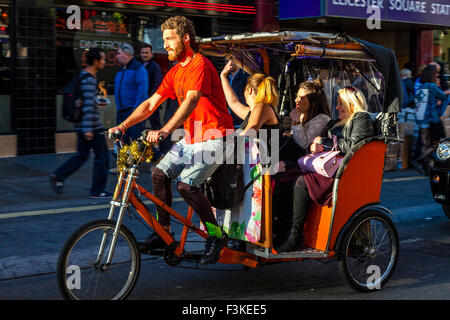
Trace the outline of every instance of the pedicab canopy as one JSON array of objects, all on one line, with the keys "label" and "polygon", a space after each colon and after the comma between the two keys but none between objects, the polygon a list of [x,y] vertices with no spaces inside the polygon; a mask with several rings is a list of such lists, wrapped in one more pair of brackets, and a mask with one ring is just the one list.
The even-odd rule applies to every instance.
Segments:
[{"label": "pedicab canopy", "polygon": [[[371,113],[395,114],[400,111],[403,93],[399,69],[394,52],[390,49],[343,34],[333,34],[312,32],[285,31],[277,32],[250,33],[220,36],[209,38],[199,38],[200,52],[211,57],[223,58],[231,60],[249,74],[261,72],[272,76],[277,79],[281,93],[280,115],[287,115],[294,105],[295,97],[299,84],[303,81],[319,78],[323,81],[325,90],[331,110],[332,115],[336,115],[335,109],[337,92],[340,88],[350,85],[357,87],[364,93]],[[220,59],[216,64],[225,63],[224,59]]]}]

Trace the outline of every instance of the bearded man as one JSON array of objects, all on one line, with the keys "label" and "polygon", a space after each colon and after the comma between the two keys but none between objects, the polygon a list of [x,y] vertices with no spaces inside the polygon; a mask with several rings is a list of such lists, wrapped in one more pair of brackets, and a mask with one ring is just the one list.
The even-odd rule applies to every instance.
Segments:
[{"label": "bearded man", "polygon": [[[194,26],[190,20],[182,16],[176,16],[168,19],[160,26],[163,33],[164,47],[168,54],[169,61],[179,61],[166,75],[156,93],[142,104],[125,120],[118,126],[110,129],[110,133],[119,130],[124,132],[130,127],[146,119],[168,98],[177,99],[180,106],[171,119],[159,130],[150,131],[147,136],[147,141],[154,143],[158,142],[161,137],[165,138],[183,124],[185,134],[184,138],[177,142],[158,164],[152,172],[154,195],[171,207],[172,200],[171,181],[176,178],[178,182],[177,190],[186,202],[194,209],[207,229],[208,237],[206,241],[205,252],[201,258],[200,263],[204,264],[217,263],[222,249],[229,239],[223,229],[219,227],[208,200],[201,190],[201,184],[219,167],[220,163],[206,164],[203,158],[199,161],[194,155],[203,152],[209,152],[213,154],[223,154],[225,147],[224,136],[233,132],[233,125],[232,118],[227,109],[225,98],[218,73],[210,61],[198,52]],[[141,252],[147,253],[159,248],[164,248],[165,243],[155,232],[149,236],[145,242],[140,243]],[[162,207],[157,207],[158,221],[166,231],[170,233],[170,216]]]}]

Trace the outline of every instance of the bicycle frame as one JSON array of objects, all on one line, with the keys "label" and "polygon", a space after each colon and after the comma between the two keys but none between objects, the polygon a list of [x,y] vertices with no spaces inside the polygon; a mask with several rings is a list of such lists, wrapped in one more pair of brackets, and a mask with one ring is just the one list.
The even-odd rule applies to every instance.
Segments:
[{"label": "bicycle frame", "polygon": [[[169,246],[176,242],[167,230],[163,228],[156,218],[152,215],[144,204],[133,191],[135,190],[158,206],[164,209],[173,217],[183,224],[183,228],[180,241],[173,253],[178,257],[183,258],[186,241],[189,231],[193,231],[203,238],[207,238],[208,234],[192,223],[193,209],[189,206],[187,216],[185,217],[134,181],[138,176],[138,169],[136,164],[132,168],[122,171],[119,175],[118,180],[109,211],[108,220],[113,220],[116,208],[120,208],[115,229],[114,231],[111,245],[106,262],[102,267],[105,271],[111,263],[114,253],[120,227],[122,223],[126,208],[131,204],[145,221],[162,239]],[[218,262],[233,264],[243,264],[250,267],[256,267],[259,263],[252,254],[233,250],[225,247]],[[105,231],[102,240],[99,250],[96,266],[102,261],[109,231]],[[121,201],[118,201],[121,194],[122,194]]]}]

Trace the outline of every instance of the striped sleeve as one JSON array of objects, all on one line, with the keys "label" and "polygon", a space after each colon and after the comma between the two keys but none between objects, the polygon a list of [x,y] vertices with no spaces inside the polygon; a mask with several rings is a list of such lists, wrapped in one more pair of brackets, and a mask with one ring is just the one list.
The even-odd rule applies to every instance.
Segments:
[{"label": "striped sleeve", "polygon": [[97,111],[97,108],[95,100],[97,93],[97,81],[95,77],[89,76],[81,81],[80,85],[80,89],[83,102],[82,109],[82,120],[79,127],[83,133],[88,132],[92,132],[96,129],[101,128],[101,124],[99,115]]}]

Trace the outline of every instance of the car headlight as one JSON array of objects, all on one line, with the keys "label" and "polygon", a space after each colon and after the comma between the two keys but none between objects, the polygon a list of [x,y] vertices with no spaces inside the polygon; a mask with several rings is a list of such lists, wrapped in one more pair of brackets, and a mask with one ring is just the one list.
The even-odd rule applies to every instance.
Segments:
[{"label": "car headlight", "polygon": [[442,161],[444,161],[450,158],[450,141],[444,141],[438,146],[437,151],[437,158]]}]

